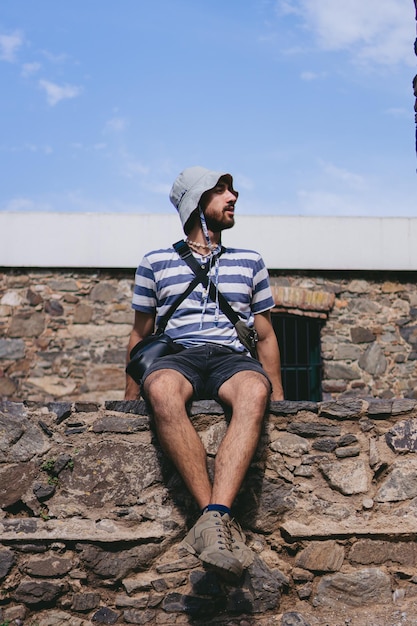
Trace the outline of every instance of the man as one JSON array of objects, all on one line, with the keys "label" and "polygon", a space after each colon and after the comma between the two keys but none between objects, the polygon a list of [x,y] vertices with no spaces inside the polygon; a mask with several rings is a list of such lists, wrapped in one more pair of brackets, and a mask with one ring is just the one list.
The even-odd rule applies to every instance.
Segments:
[{"label": "man", "polygon": [[[186,349],[176,354],[159,358],[146,370],[141,381],[141,390],[152,407],[158,438],[161,446],[174,463],[201,510],[202,514],[184,540],[185,547],[205,564],[226,575],[240,576],[244,568],[251,563],[253,556],[238,525],[231,517],[231,509],[257,446],[268,400],[283,400],[278,343],[271,323],[270,310],[274,306],[267,271],[260,256],[257,252],[221,247],[221,232],[233,226],[238,192],[234,190],[232,176],[197,166],[184,170],[176,179],[171,190],[170,199],[178,211],[190,249],[202,267],[208,265],[208,276],[216,291],[216,298],[211,299],[207,289],[200,283],[178,308],[167,325],[166,332]],[[132,305],[135,310],[135,320],[128,347],[128,361],[131,349],[142,339],[153,332],[158,320],[194,278],[193,272],[172,248],[152,252],[146,255],[137,270]],[[186,405],[194,398],[213,398],[231,408],[231,420],[216,457],[213,483],[209,480],[205,449],[187,414]],[[258,334],[257,350],[259,361],[251,357],[239,340],[235,328],[220,308],[217,295],[220,290],[231,306]],[[140,392],[139,386],[128,375],[125,399],[136,399]]]}]

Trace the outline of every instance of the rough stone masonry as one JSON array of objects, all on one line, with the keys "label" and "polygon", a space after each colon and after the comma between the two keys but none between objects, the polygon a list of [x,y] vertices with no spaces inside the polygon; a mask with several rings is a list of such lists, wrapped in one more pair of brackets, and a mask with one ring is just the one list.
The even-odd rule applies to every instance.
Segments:
[{"label": "rough stone masonry", "polygon": [[[98,624],[177,624],[313,626],[410,626],[416,624],[417,602],[417,401],[413,399],[353,399],[316,403],[272,402],[259,445],[234,510],[245,531],[256,558],[240,581],[226,584],[181,547],[181,541],[198,513],[176,472],[159,449],[145,404],[141,401],[19,403],[4,400],[0,405],[0,624],[24,626],[83,626]],[[189,413],[208,451],[210,466],[229,418],[217,403],[194,402]]]},{"label": "rough stone masonry", "polygon": [[[100,401],[104,398],[122,399],[124,386],[124,364],[126,347],[133,320],[133,313],[130,307],[134,270],[103,270],[23,269],[3,268],[0,272],[0,397],[16,401],[23,400],[45,402],[56,400],[79,401]],[[388,273],[340,272],[283,272],[271,271],[276,311],[320,318],[323,323],[321,334],[321,354],[323,369],[322,387],[324,400],[348,397],[413,398],[417,397],[417,272]]]}]

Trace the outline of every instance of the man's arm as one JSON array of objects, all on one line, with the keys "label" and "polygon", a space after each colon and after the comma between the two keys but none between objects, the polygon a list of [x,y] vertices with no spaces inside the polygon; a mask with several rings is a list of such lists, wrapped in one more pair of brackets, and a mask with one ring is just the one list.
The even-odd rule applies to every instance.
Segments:
[{"label": "man's arm", "polygon": [[254,325],[258,335],[258,343],[257,345],[258,357],[265,371],[268,375],[271,381],[273,389],[271,397],[272,401],[284,400],[284,395],[282,385],[280,355],[277,339],[272,324],[270,311],[254,315]]},{"label": "man's arm", "polygon": [[[127,352],[126,363],[128,363],[130,359],[130,352],[135,345],[144,338],[149,335],[154,331],[154,326],[155,318],[153,314],[148,314],[136,311],[135,312],[134,324],[130,335]],[[125,400],[137,400],[140,396],[140,387],[130,376],[126,374]]]}]

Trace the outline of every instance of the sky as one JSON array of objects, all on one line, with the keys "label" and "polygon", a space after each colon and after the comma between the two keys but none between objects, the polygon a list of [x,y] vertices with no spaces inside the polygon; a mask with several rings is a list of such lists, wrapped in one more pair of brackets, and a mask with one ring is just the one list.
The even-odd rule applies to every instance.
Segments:
[{"label": "sky", "polygon": [[0,0],[0,78],[3,91],[0,100],[0,211],[102,212],[109,213],[172,213],[168,194],[173,181],[181,170],[194,164],[232,174],[240,194],[236,212],[247,215],[412,217],[416,215],[416,168],[413,79],[417,71],[417,60],[413,49],[416,32],[414,0],[169,0]]}]

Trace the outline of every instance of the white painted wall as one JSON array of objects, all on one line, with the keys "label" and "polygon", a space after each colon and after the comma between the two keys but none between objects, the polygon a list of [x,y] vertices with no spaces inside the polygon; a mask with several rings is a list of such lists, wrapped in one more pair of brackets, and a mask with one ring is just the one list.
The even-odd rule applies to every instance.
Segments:
[{"label": "white painted wall", "polygon": [[[256,216],[237,216],[235,228],[223,233],[223,244],[255,249],[261,253],[269,269],[398,270],[417,270],[417,218],[317,217]],[[144,253],[152,249],[167,246],[183,237],[180,223],[176,214],[162,215],[27,213],[0,212],[0,267],[136,268]]]}]

